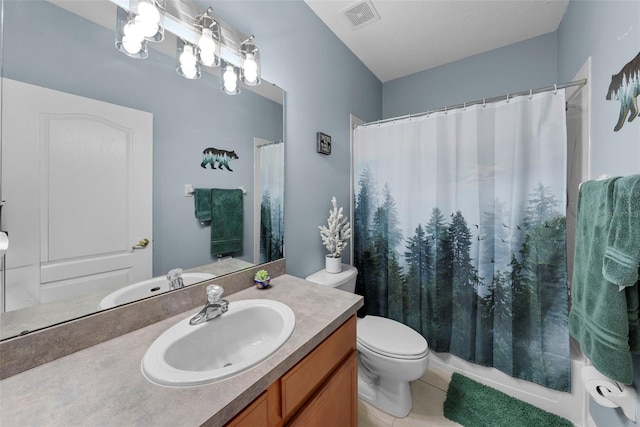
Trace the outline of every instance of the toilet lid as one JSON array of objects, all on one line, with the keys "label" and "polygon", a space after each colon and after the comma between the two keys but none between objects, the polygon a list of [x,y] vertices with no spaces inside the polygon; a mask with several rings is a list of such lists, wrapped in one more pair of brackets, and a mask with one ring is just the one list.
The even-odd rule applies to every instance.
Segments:
[{"label": "toilet lid", "polygon": [[377,316],[368,315],[361,319],[357,323],[357,339],[360,344],[378,353],[392,357],[407,358],[418,358],[426,355],[428,348],[428,344],[424,337],[409,327],[394,320]]}]

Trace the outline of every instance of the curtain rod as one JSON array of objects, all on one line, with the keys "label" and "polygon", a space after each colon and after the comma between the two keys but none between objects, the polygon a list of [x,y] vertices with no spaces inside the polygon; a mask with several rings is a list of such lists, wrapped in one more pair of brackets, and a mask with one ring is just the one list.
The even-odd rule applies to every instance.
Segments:
[{"label": "curtain rod", "polygon": [[280,141],[275,141],[269,142],[259,145],[257,145],[257,148],[261,148],[266,146],[275,145],[285,142],[282,140],[278,140]]},{"label": "curtain rod", "polygon": [[433,113],[441,112],[445,112],[456,109],[462,108],[466,108],[473,105],[483,104],[496,102],[504,100],[508,100],[515,97],[535,94],[548,91],[561,89],[574,86],[584,86],[587,82],[587,78],[574,81],[567,83],[539,88],[498,96],[450,106],[447,106],[436,109],[414,114],[410,114],[391,118],[383,119],[377,121],[360,124],[354,126],[354,129],[358,127],[367,127],[373,125],[394,121],[419,117]]}]

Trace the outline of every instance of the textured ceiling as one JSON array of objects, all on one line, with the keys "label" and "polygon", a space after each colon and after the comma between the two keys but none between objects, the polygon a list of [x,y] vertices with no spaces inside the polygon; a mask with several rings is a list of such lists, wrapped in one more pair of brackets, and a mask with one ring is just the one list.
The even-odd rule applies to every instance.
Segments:
[{"label": "textured ceiling", "polygon": [[369,69],[383,82],[408,75],[551,32],[557,29],[568,4],[568,0],[383,0],[373,0],[371,3],[381,19],[355,28],[343,12],[362,2],[357,0],[304,0],[319,17]]}]

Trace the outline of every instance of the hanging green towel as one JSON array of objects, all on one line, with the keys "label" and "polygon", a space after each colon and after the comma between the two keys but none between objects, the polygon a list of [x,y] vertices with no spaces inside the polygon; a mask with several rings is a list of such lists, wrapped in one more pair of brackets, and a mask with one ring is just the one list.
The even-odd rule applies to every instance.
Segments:
[{"label": "hanging green towel", "polygon": [[618,179],[615,183],[613,196],[614,200],[612,220],[608,234],[603,266],[603,276],[610,282],[619,286],[633,286],[638,280],[638,269],[640,265],[640,175],[633,175]]},{"label": "hanging green towel", "polygon": [[193,195],[194,199],[195,211],[195,216],[200,222],[211,221],[212,217],[212,199],[211,201],[212,193],[212,189],[208,188],[196,188]]},{"label": "hanging green towel", "polygon": [[620,293],[618,286],[609,282],[603,277],[602,270],[608,234],[612,223],[614,208],[614,188],[618,177],[601,181],[588,181],[582,185],[579,194],[576,233],[576,244],[572,288],[572,304],[569,320],[570,335],[580,342],[583,351],[589,358],[598,371],[614,380],[627,384],[633,381],[633,372],[630,343],[635,345],[637,330],[630,330],[630,323],[637,325],[638,307],[638,285],[629,287]]},{"label": "hanging green towel", "polygon": [[222,255],[242,251],[243,227],[243,194],[241,189],[211,189],[211,200],[212,206],[211,213],[212,217],[211,222],[211,242],[210,246],[212,255]]}]

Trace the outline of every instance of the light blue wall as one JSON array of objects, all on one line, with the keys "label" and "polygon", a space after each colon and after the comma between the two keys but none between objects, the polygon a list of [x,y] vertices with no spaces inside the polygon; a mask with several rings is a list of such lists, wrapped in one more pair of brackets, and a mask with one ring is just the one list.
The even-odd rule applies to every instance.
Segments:
[{"label": "light blue wall", "polygon": [[[640,1],[580,1],[572,0],[569,5],[568,9],[557,32],[559,49],[558,68],[559,79],[563,81],[570,79],[590,56],[592,69],[591,78],[591,147],[590,151],[591,163],[590,178],[596,178],[603,174],[611,176],[634,174],[640,173],[640,118],[636,118],[634,122],[624,124],[620,131],[614,133],[613,129],[618,119],[620,102],[616,101],[606,101],[605,96],[611,80],[611,75],[619,72],[622,67],[640,52]],[[598,426],[637,426],[624,416],[619,409],[606,408],[590,401],[590,413]],[[634,387],[640,391],[640,357],[634,356]],[[640,397],[637,402],[640,408]]]},{"label": "light blue wall", "polygon": [[557,73],[557,40],[555,32],[504,47],[405,77],[383,83],[383,117],[386,118],[421,112],[442,107],[506,94],[556,83]]},{"label": "light blue wall", "polygon": [[[380,119],[382,84],[322,22],[303,1],[293,1],[218,1],[213,4],[215,13],[222,19],[231,23],[243,32],[255,34],[257,43],[261,50],[263,76],[286,90],[285,153],[286,158],[285,195],[285,247],[288,273],[301,277],[323,268],[326,251],[320,240],[318,226],[326,223],[333,195],[349,215],[350,191],[350,146],[349,113],[368,121]],[[332,153],[328,156],[316,153],[316,134],[318,130],[332,137]],[[349,261],[346,255],[342,261]]]}]

